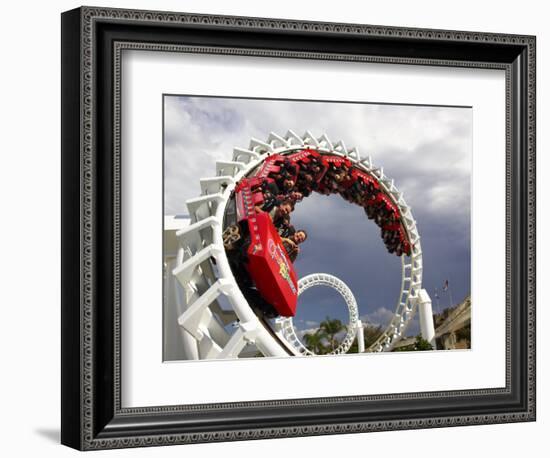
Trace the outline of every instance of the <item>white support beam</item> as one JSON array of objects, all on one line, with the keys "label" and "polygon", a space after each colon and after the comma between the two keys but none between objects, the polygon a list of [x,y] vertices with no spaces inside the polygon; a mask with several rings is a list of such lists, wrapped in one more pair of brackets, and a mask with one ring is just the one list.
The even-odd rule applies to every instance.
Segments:
[{"label": "white support beam", "polygon": [[334,148],[332,143],[326,134],[323,134],[318,140],[321,145],[324,143],[325,143],[325,147],[329,150],[335,149]]},{"label": "white support beam", "polygon": [[304,145],[304,142],[302,138],[297,134],[293,131],[289,129],[287,132],[286,137],[291,143],[292,141],[301,146]]},{"label": "white support beam", "polygon": [[228,342],[224,347],[222,351],[218,356],[219,359],[236,358],[242,350],[249,342],[253,343],[258,330],[258,322],[248,322],[246,323],[240,323],[239,327],[231,337]]},{"label": "white support beam", "polygon": [[255,138],[252,138],[249,145],[249,149],[254,151],[257,152],[263,153],[268,152],[272,152],[273,150],[272,146],[268,143]]},{"label": "white support beam", "polygon": [[237,161],[216,161],[216,176],[234,176],[238,174],[242,170],[246,168],[246,166],[243,162]]},{"label": "white support beam", "polygon": [[334,145],[334,150],[339,152],[345,155],[349,154],[348,153],[345,143],[341,140]]},{"label": "white support beam", "polygon": [[268,137],[268,143],[275,145],[277,147],[289,146],[290,144],[285,138],[273,132],[271,132]]},{"label": "white support beam", "polygon": [[236,147],[233,150],[233,161],[239,161],[244,162],[248,164],[250,161],[259,159],[260,155],[256,152],[247,149]]},{"label": "white support beam", "polygon": [[219,279],[194,301],[178,319],[178,324],[184,328],[198,340],[202,339],[204,334],[201,330],[199,324],[202,318],[203,313],[208,306],[217,299],[227,285],[228,281],[223,279]]},{"label": "white support beam", "polygon": [[305,143],[316,147],[319,147],[319,142],[315,137],[310,131],[306,131],[303,136],[303,139]]},{"label": "white support beam", "polygon": [[371,170],[373,166],[372,164],[372,160],[371,156],[367,156],[360,161],[363,166],[367,168],[369,171]]},{"label": "white support beam", "polygon": [[223,194],[217,193],[186,200],[186,204],[191,218],[192,223],[202,220],[215,215],[218,204],[224,200]]},{"label": "white support beam", "polygon": [[224,188],[229,185],[235,182],[232,176],[215,176],[217,177],[200,178],[200,184],[201,190],[204,195],[215,194],[223,192]]},{"label": "white support beam", "polygon": [[360,161],[361,159],[360,154],[358,148],[354,147],[349,150],[348,155],[351,158],[357,161]]},{"label": "white support beam", "polygon": [[197,266],[211,257],[219,256],[223,251],[215,245],[212,244],[202,249],[190,258],[186,260],[172,271],[173,275],[177,278],[181,285],[185,287],[193,274]]},{"label": "white support beam", "polygon": [[200,232],[207,228],[212,228],[220,223],[218,221],[215,217],[211,216],[190,225],[176,232],[175,236],[179,243],[181,247],[185,248],[191,246],[195,249],[199,246],[204,237],[204,235],[201,236]]}]

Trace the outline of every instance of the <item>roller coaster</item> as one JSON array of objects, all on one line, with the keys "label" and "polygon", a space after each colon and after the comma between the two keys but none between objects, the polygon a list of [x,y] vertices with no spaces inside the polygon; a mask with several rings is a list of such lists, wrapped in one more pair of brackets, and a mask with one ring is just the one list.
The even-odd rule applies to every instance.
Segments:
[{"label": "roller coaster", "polygon": [[[173,232],[171,254],[165,249],[164,289],[165,293],[165,333],[173,333],[176,325],[180,335],[169,344],[181,346],[180,358],[189,360],[238,358],[252,356],[310,356],[314,354],[298,338],[292,319],[296,313],[298,295],[310,288],[321,285],[335,289],[344,299],[348,308],[349,318],[344,338],[332,354],[346,353],[357,338],[360,353],[388,351],[403,337],[412,318],[419,311],[422,336],[433,343],[434,335],[430,298],[422,286],[422,253],[419,233],[411,210],[393,181],[367,157],[362,157],[356,148],[348,149],[342,141],[333,144],[326,135],[316,138],[309,131],[300,137],[290,129],[284,137],[271,132],[266,141],[252,139],[248,148],[234,148],[231,161],[216,161],[216,176],[200,179],[201,195],[186,202],[190,219]],[[401,282],[393,317],[379,338],[368,349],[363,346],[363,325],[359,319],[357,303],[350,288],[341,280],[328,273],[312,274],[299,280],[293,266],[306,232],[298,236],[290,221],[294,206],[313,192],[339,195],[348,202],[363,208],[367,218],[377,224],[388,253],[401,258]]]}]

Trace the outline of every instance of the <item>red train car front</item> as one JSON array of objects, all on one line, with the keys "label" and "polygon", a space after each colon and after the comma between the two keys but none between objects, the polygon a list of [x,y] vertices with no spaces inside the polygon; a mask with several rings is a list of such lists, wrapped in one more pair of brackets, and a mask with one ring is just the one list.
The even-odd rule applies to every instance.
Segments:
[{"label": "red train car front", "polygon": [[277,312],[282,316],[288,317],[295,316],[298,292],[297,278],[293,266],[283,246],[282,241],[268,213],[256,211],[254,207],[259,203],[258,193],[252,193],[249,181],[245,178],[239,184],[235,194],[237,213],[237,221],[247,223],[250,239],[250,243],[246,249],[248,262],[244,266],[261,296],[274,307]]}]

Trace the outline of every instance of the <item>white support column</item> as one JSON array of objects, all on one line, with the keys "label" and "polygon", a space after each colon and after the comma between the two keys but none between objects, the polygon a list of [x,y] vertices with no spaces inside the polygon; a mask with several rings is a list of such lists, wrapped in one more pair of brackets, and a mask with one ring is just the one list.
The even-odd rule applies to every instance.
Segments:
[{"label": "white support column", "polygon": [[164,325],[163,359],[171,361],[176,360],[198,360],[199,357],[196,339],[177,323],[178,316],[183,313],[187,306],[187,302],[185,297],[185,293],[171,272],[176,264],[175,258],[171,257],[165,258],[164,287],[165,297]]},{"label": "white support column", "polygon": [[365,351],[364,338],[364,331],[363,324],[361,320],[357,320],[356,330],[357,329],[356,337],[358,344],[358,353],[362,353]]},{"label": "white support column", "polygon": [[432,304],[430,296],[425,289],[421,289],[418,293],[417,306],[418,310],[422,337],[430,343],[434,349],[436,349],[435,338],[435,332],[433,318]]}]

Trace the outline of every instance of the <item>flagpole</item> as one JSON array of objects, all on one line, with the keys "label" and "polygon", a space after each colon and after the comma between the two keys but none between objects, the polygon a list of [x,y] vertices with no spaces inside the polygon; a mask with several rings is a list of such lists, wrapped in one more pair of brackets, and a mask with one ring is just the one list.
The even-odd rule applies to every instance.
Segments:
[{"label": "flagpole", "polygon": [[450,287],[450,283],[448,279],[446,279],[442,289],[443,291],[448,293],[449,299],[449,308],[451,308],[453,304],[452,303],[452,295]]}]

